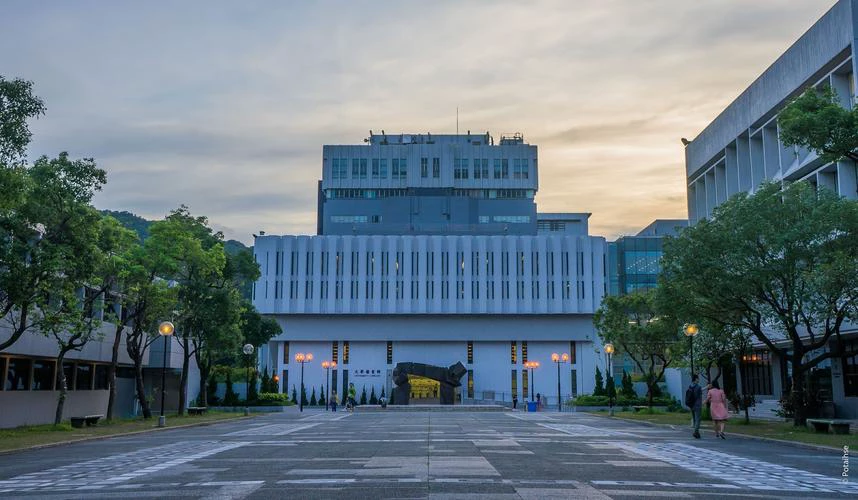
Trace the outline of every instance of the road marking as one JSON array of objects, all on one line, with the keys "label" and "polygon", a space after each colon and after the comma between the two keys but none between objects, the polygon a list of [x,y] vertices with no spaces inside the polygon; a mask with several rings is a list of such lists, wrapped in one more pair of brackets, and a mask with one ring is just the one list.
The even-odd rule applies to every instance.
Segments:
[{"label": "road marking", "polygon": [[553,424],[539,423],[540,426],[559,431],[575,437],[612,437],[616,436],[633,437],[637,437],[635,434],[606,428],[599,428],[578,424]]},{"label": "road marking", "polygon": [[76,463],[17,476],[0,482],[0,493],[15,491],[30,491],[67,489],[94,490],[115,487],[119,483],[127,482],[142,476],[167,469],[171,469],[186,463],[247,445],[245,442],[197,441],[185,441],[146,449]]},{"label": "road marking", "polygon": [[308,423],[306,424],[270,424],[263,426],[250,428],[225,434],[224,436],[247,436],[264,435],[268,436],[279,435],[286,435],[320,425],[319,423]]},{"label": "road marking", "polygon": [[827,476],[782,465],[720,452],[680,443],[648,443],[616,442],[610,444],[643,456],[655,459],[714,478],[750,489],[797,492],[802,491],[825,492],[837,492],[858,494],[858,484],[841,482],[840,478]]}]

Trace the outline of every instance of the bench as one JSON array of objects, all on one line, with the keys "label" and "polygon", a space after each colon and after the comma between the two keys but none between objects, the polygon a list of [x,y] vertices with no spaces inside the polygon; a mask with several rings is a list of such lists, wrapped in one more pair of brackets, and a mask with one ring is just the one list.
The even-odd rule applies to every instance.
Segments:
[{"label": "bench", "polygon": [[70,419],[72,427],[77,428],[82,428],[85,424],[87,427],[96,425],[101,418],[103,418],[103,415],[86,415],[88,416],[72,417]]},{"label": "bench", "polygon": [[638,405],[640,406],[632,406],[633,409],[635,413],[637,413],[643,410],[646,410],[650,407],[646,406]]},{"label": "bench", "polygon": [[188,407],[187,410],[189,415],[202,415],[206,413],[207,409],[207,407]]},{"label": "bench", "polygon": [[850,426],[851,422],[847,420],[829,419],[807,419],[807,423],[812,425],[816,432],[823,432],[828,433],[830,428],[836,434],[850,434]]}]

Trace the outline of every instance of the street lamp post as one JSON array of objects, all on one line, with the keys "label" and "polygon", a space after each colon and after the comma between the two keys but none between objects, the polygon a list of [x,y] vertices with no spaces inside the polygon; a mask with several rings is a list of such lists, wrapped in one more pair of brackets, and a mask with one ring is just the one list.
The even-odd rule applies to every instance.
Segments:
[{"label": "street lamp post", "polygon": [[301,364],[301,371],[300,384],[301,386],[299,398],[299,411],[303,413],[303,403],[305,391],[303,382],[304,374],[304,367],[305,363],[312,361],[313,357],[313,353],[297,353],[295,356],[295,361]]},{"label": "street lamp post", "polygon": [[694,366],[693,343],[693,339],[699,331],[698,325],[692,323],[691,324],[687,324],[683,326],[684,334],[689,338],[690,352],[690,364],[691,376],[694,377]]},{"label": "street lamp post", "polygon": [[326,393],[326,411],[328,411],[331,405],[330,400],[330,378],[329,380],[330,373],[330,369],[336,368],[337,364],[336,361],[323,361],[322,366],[326,371],[326,386],[327,384]]},{"label": "street lamp post", "polygon": [[556,353],[552,353],[551,357],[552,361],[556,363],[557,367],[557,388],[558,408],[558,412],[562,411],[561,395],[560,372],[560,364],[568,362],[569,358],[568,353],[564,353],[560,354]]},{"label": "street lamp post", "polygon": [[251,375],[251,365],[252,361],[250,357],[254,351],[254,346],[248,343],[244,345],[242,350],[245,355],[247,355],[247,377],[246,392],[245,396],[246,402],[249,402],[250,393]]},{"label": "street lamp post", "polygon": [[604,347],[606,358],[606,383],[610,378],[610,385],[607,389],[609,397],[609,415],[613,416],[614,412],[613,405],[613,395],[615,391],[615,385],[613,380],[612,357],[614,350],[613,344],[607,343]]},{"label": "street lamp post", "polygon": [[164,339],[161,388],[161,406],[158,427],[165,427],[165,416],[164,412],[165,404],[165,380],[167,356],[167,347],[168,337],[172,336],[174,332],[174,326],[172,322],[168,321],[164,321],[160,323],[158,330],[159,333]]},{"label": "street lamp post", "polygon": [[534,393],[533,389],[534,385],[534,369],[539,367],[539,361],[528,361],[524,363],[525,369],[530,369],[529,389],[530,393],[531,401],[532,403],[534,400]]}]

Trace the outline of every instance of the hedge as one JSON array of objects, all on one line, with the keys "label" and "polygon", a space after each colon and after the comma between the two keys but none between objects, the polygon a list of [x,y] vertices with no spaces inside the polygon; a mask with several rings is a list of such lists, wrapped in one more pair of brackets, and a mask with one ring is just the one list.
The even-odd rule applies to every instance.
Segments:
[{"label": "hedge", "polygon": [[[573,404],[577,406],[610,406],[610,401],[608,396],[581,395],[566,404]],[[619,395],[613,399],[613,406],[645,406],[649,404],[648,398],[630,398]],[[668,397],[659,397],[653,399],[653,406],[671,406],[674,402],[672,398]]]}]

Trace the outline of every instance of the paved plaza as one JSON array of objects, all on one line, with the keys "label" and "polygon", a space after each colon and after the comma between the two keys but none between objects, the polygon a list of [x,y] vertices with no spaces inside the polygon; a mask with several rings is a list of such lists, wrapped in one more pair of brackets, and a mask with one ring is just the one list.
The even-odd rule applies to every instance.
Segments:
[{"label": "paved plaza", "polygon": [[360,498],[374,500],[384,498],[548,498],[628,499],[645,497],[696,498],[837,498],[858,494],[858,482],[841,483],[841,453],[737,438],[693,440],[686,432],[577,413],[463,412],[359,412],[354,414],[292,411],[215,425],[164,431],[0,455],[0,498]]}]

